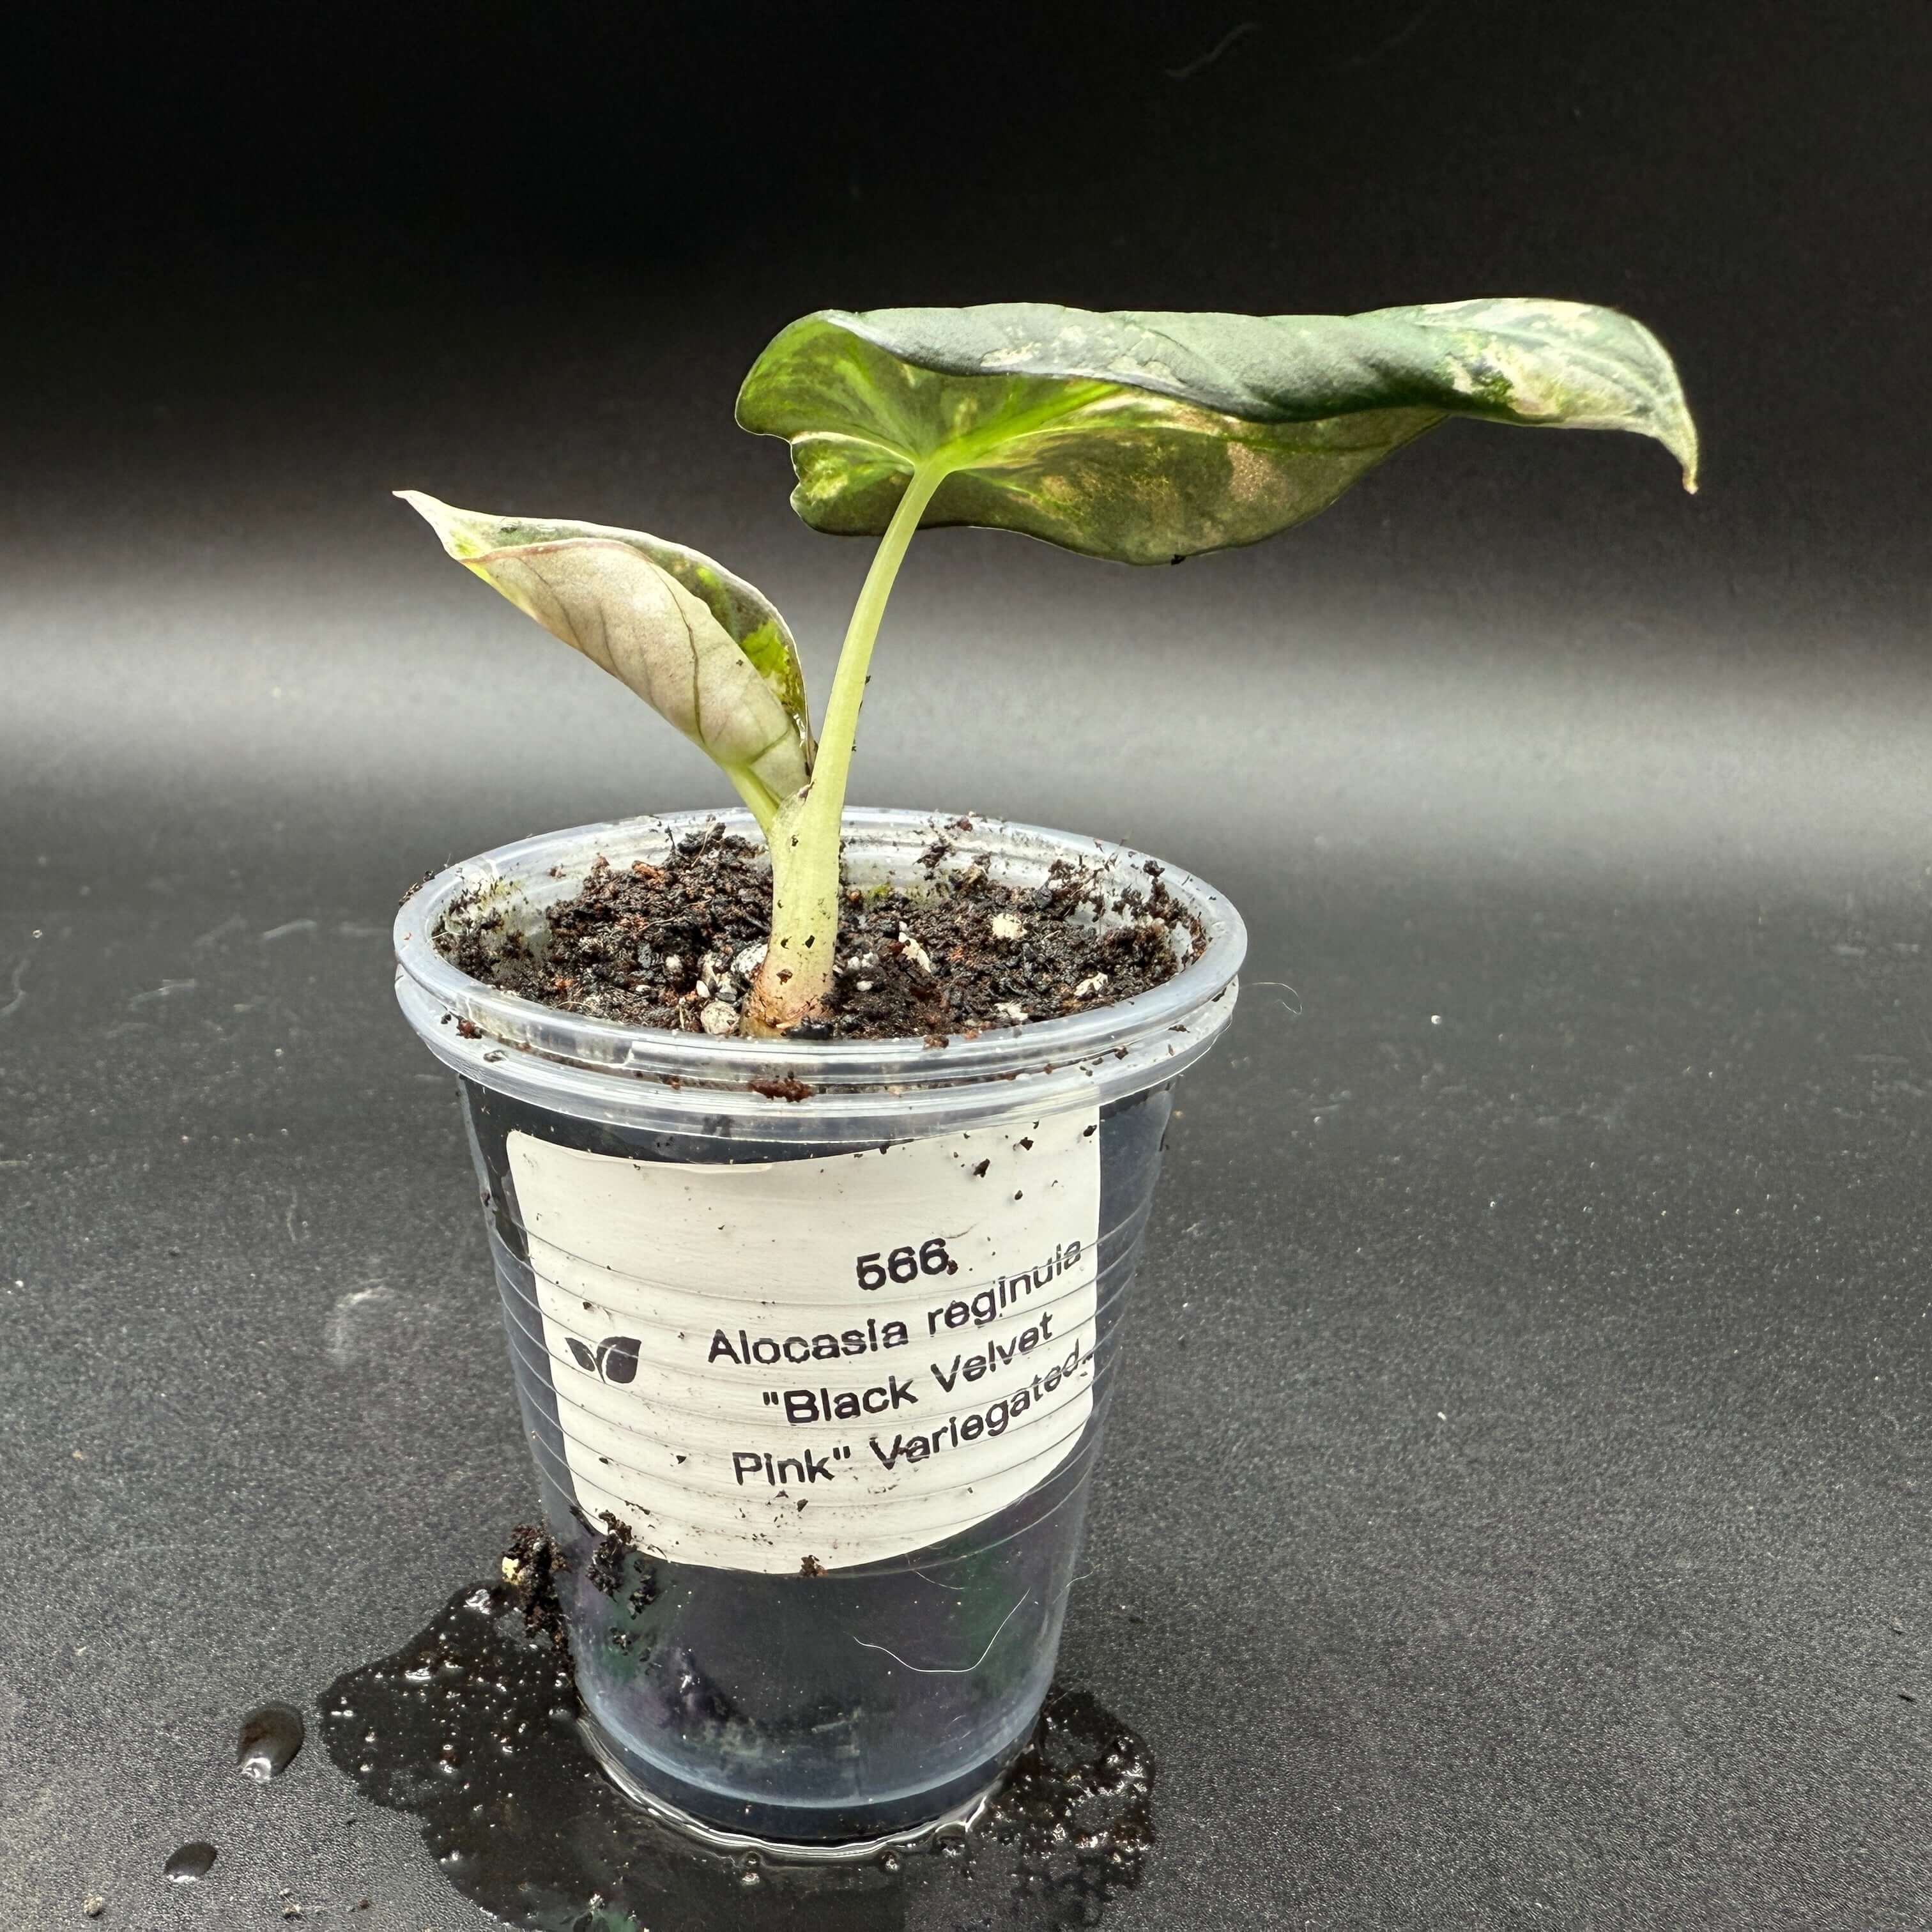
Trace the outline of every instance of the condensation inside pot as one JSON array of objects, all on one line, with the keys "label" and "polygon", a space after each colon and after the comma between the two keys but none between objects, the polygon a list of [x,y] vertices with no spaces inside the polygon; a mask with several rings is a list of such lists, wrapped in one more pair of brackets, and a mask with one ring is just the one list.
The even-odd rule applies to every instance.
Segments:
[{"label": "condensation inside pot", "polygon": [[945,1814],[994,1784],[1023,1748],[1047,1690],[1082,1543],[1087,1494],[1117,1360],[1125,1292],[1137,1259],[1172,1104],[1171,1087],[1156,1087],[1102,1109],[1100,1127],[1101,1206],[1093,1412],[1076,1450],[1034,1490],[961,1534],[893,1562],[809,1575],[772,1575],[682,1564],[598,1546],[576,1504],[506,1143],[513,1132],[626,1160],[708,1163],[818,1158],[846,1149],[616,1128],[534,1106],[464,1079],[460,1082],[484,1202],[517,1387],[550,1533],[569,1560],[562,1585],[580,1696],[621,1772],[704,1824],[761,1838],[830,1844],[903,1830]]}]

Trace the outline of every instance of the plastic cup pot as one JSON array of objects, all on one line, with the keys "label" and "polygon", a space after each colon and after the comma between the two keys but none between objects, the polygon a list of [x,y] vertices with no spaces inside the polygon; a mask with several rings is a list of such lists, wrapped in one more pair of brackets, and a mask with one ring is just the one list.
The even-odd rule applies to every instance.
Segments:
[{"label": "plastic cup pot", "polygon": [[[542,946],[546,904],[572,894],[593,860],[662,862],[678,838],[751,820],[731,813],[674,814],[569,830],[502,848],[442,872],[406,901],[395,923],[398,1000],[423,1042],[457,1075],[482,1192],[518,1395],[550,1530],[566,1562],[560,1582],[588,1742],[620,1786],[661,1814],[722,1842],[856,1849],[969,1817],[1026,1743],[1050,1684],[1175,1083],[1232,1017],[1246,936],[1233,908],[1202,881],[1168,867],[1161,879],[1198,930],[1175,929],[1178,968],[1164,985],[1113,1005],[946,1040],[801,1042],[638,1028],[546,1008],[460,973],[435,943],[444,926],[484,920]],[[1039,886],[1060,860],[1085,867],[1104,892],[1144,887],[1145,856],[1095,840],[975,820],[970,850],[1002,883]],[[855,810],[845,820],[848,878],[914,886],[944,820],[928,814]]]}]

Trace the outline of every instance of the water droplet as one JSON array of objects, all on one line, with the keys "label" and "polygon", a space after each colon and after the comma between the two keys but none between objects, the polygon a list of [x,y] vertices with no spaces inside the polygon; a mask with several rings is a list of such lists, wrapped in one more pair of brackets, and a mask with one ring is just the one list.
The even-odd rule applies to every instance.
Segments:
[{"label": "water droplet", "polygon": [[250,1711],[241,1721],[236,1762],[244,1775],[259,1782],[268,1782],[285,1770],[302,1750],[305,1734],[302,1716],[292,1706],[273,1702]]},{"label": "water droplet", "polygon": [[215,1846],[205,1841],[193,1841],[181,1846],[167,1858],[164,1867],[164,1875],[170,1881],[183,1885],[195,1882],[204,1878],[216,1862],[218,1855]]}]

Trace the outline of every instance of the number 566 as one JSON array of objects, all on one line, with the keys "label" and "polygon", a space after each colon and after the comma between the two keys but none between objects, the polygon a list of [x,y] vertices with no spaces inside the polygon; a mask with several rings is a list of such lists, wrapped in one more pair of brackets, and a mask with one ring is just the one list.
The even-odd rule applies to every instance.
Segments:
[{"label": "number 566", "polygon": [[911,1244],[902,1245],[886,1253],[875,1252],[856,1257],[856,1277],[860,1288],[874,1292],[889,1281],[904,1284],[923,1276],[956,1273],[957,1264],[947,1253],[945,1237],[936,1236],[927,1239],[916,1249]]}]

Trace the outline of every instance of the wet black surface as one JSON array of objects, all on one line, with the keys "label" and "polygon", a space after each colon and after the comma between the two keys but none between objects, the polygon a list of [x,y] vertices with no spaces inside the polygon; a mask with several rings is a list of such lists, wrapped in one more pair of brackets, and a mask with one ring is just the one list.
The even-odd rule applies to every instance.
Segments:
[{"label": "wet black surface", "polygon": [[[1903,870],[1819,868],[1742,895],[1656,874],[1533,890],[1469,869],[1430,881],[1304,854],[1286,881],[1237,844],[1190,836],[1169,849],[1236,895],[1256,928],[1255,968],[1225,1047],[1180,1086],[1060,1669],[1133,1729],[1160,1764],[1159,1841],[1110,1926],[1570,1924],[1910,1925],[1924,1910],[1932,1351],[1923,1204],[1932,1083],[1922,887]],[[46,1559],[16,1568],[0,1648],[0,1901],[9,1924],[64,1924],[92,1892],[133,1932],[280,1924],[286,1888],[313,1924],[464,1932],[488,1923],[426,1850],[415,1819],[370,1804],[322,1750],[261,1786],[236,1771],[239,1717],[266,1698],[305,1702],[356,1660],[385,1656],[496,1553],[533,1500],[457,1099],[390,1013],[376,885],[319,851],[295,892],[276,873],[190,868],[162,846],[25,875],[46,935],[4,1057],[10,1117],[0,1434],[16,1534]],[[162,1861],[194,1838],[221,1850],[200,1885],[167,1886]],[[241,917],[248,947],[220,957],[196,938]]]},{"label": "wet black surface", "polygon": [[925,1847],[887,1852],[854,1865],[818,1866],[707,1850],[643,1816],[607,1781],[581,1740],[567,1659],[546,1640],[529,1636],[508,1592],[482,1586],[456,1594],[430,1624],[391,1654],[339,1676],[321,1700],[322,1733],[332,1759],[374,1802],[410,1816],[452,1886],[498,1918],[542,1932],[634,1932],[637,1928],[677,1928],[677,1932],[748,1932],[802,1924],[836,1924],[865,1932],[940,1925],[1060,1928],[1096,1924],[1110,1900],[1138,1882],[1153,1842],[1152,1764],[1139,1740],[1086,1694],[1055,1689],[1034,1738],[978,1826]]}]

